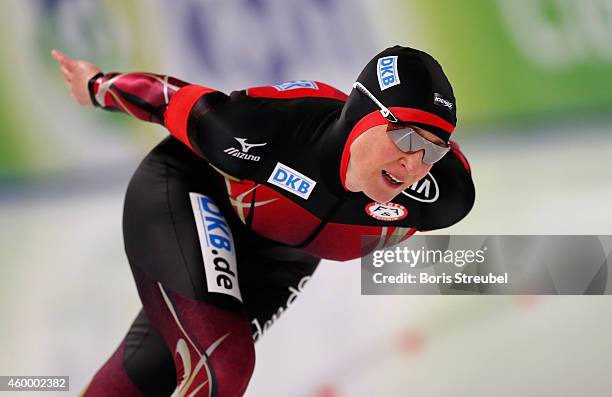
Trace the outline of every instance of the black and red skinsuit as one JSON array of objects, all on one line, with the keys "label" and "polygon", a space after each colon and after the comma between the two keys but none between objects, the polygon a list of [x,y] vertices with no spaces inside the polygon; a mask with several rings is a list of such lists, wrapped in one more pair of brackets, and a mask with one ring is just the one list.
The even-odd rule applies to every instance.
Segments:
[{"label": "black and red skinsuit", "polygon": [[[89,82],[92,99],[97,106],[164,125],[171,133],[146,156],[132,178],[126,194],[123,225],[125,248],[144,307],[116,352],[98,372],[85,391],[84,396],[168,396],[174,391],[179,395],[236,396],[244,394],[255,363],[253,343],[292,302],[322,258],[341,261],[362,257],[361,236],[378,236],[378,248],[393,245],[417,232],[447,227],[461,220],[471,209],[475,196],[469,165],[456,144],[451,141],[451,151],[432,168],[423,185],[414,185],[388,203],[375,203],[365,195],[348,191],[344,185],[351,142],[371,127],[388,123],[371,100],[354,89],[349,97],[325,83],[301,80],[231,92],[230,96],[210,88],[189,84],[171,77],[146,73],[111,73],[98,75]],[[448,140],[455,126],[455,109],[437,105],[433,100],[434,93],[454,101],[453,91],[437,62],[421,51],[395,46],[377,55],[357,78],[401,120],[416,124]],[[385,89],[377,76],[378,58],[396,55],[399,84]]]}]

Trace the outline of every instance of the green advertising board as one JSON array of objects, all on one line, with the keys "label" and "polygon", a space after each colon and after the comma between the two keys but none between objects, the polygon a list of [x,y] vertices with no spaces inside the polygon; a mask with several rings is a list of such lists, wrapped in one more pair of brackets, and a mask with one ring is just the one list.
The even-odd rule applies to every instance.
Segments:
[{"label": "green advertising board", "polygon": [[402,15],[406,16],[404,27],[409,42],[428,50],[439,59],[453,84],[458,101],[459,118],[461,123],[521,120],[534,118],[548,119],[560,116],[580,117],[584,115],[605,114],[612,110],[612,9],[608,1],[534,0],[478,0],[460,1],[442,0],[430,2],[412,0],[398,2]]},{"label": "green advertising board", "polygon": [[[520,123],[535,118],[550,120],[608,115],[612,109],[612,8],[607,0],[479,0],[451,1],[391,0],[369,1],[335,0],[335,6],[363,7],[366,23],[354,25],[370,34],[378,48],[396,43],[427,50],[440,61],[454,86],[458,107],[459,127],[474,123],[515,121]],[[146,125],[100,112],[85,112],[71,102],[55,65],[47,53],[55,45],[75,56],[80,56],[116,70],[147,69],[158,70],[156,66],[165,61],[157,47],[176,49],[182,63],[193,62],[192,57],[174,44],[185,41],[172,26],[164,23],[164,1],[121,2],[114,0],[91,3],[65,1],[54,2],[0,2],[1,55],[0,68],[1,99],[4,106],[0,110],[0,177],[10,179],[16,176],[82,166],[84,161],[94,164],[93,156],[84,155],[85,147],[90,147],[104,161],[104,151],[114,155],[119,148],[134,144],[139,133],[150,136]],[[343,67],[327,68],[327,75],[354,77]],[[305,39],[296,36],[290,44],[291,49],[298,48]],[[242,33],[231,30],[226,40],[237,41]],[[269,6],[291,8],[280,1],[269,0]],[[125,143],[109,137],[114,131]],[[326,57],[341,57],[338,52],[326,53]],[[296,50],[293,57],[306,64]],[[350,69],[358,70],[363,65],[355,63]]]}]

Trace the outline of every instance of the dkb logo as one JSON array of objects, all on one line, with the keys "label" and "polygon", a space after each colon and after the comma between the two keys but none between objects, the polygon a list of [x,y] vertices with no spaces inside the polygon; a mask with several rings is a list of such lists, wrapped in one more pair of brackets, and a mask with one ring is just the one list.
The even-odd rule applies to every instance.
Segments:
[{"label": "dkb logo", "polygon": [[268,182],[303,198],[308,199],[316,184],[316,182],[302,174],[279,162],[270,176]]},{"label": "dkb logo", "polygon": [[377,71],[378,79],[381,91],[396,85],[400,84],[399,76],[397,70],[397,56],[386,56],[388,57],[379,58],[377,64]]}]

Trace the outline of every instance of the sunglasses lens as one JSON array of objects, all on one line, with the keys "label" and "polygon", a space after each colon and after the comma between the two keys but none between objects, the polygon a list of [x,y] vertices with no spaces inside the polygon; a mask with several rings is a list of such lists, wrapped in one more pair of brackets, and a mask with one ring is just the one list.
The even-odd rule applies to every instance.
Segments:
[{"label": "sunglasses lens", "polygon": [[440,160],[450,149],[449,147],[441,147],[429,141],[425,138],[419,135],[414,129],[408,127],[390,131],[389,136],[396,146],[402,151],[407,153],[422,150],[424,151],[423,158],[424,163],[431,165]]},{"label": "sunglasses lens", "polygon": [[430,144],[432,145],[427,149],[425,151],[423,158],[423,162],[430,165],[435,163],[443,158],[447,154],[450,149],[449,147],[446,148],[438,146],[434,144]]},{"label": "sunglasses lens", "polygon": [[399,129],[390,131],[389,134],[390,138],[399,149],[404,152],[408,152],[413,151],[412,146],[412,141],[411,134],[413,130],[409,128]]},{"label": "sunglasses lens", "polygon": [[438,161],[442,158],[444,154],[440,155],[431,151],[426,150],[423,157],[423,162],[426,164],[431,165]]}]

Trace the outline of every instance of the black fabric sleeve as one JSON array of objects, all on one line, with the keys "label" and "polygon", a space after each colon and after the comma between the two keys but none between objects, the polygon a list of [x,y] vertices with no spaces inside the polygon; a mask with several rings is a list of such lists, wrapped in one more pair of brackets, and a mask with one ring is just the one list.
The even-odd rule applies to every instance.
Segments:
[{"label": "black fabric sleeve", "polygon": [[202,96],[192,108],[187,121],[187,134],[190,142],[194,149],[212,165],[219,170],[236,178],[263,182],[275,162],[276,155],[290,139],[291,131],[284,131],[285,115],[269,101],[246,96],[241,92],[234,92],[229,96],[217,91]]}]

